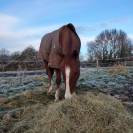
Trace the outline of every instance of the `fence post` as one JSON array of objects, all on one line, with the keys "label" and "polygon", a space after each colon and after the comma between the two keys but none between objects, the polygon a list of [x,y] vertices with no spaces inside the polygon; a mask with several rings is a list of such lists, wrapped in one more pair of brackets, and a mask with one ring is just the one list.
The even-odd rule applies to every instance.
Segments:
[{"label": "fence post", "polygon": [[99,65],[99,60],[97,58],[96,63],[97,71],[98,73]]},{"label": "fence post", "polygon": [[124,66],[127,66],[127,62],[125,60],[124,62]]},{"label": "fence post", "polygon": [[2,72],[6,71],[5,70],[5,65],[3,63],[2,68]]},{"label": "fence post", "polygon": [[18,65],[17,74],[19,84],[22,84],[22,68],[20,64]]}]

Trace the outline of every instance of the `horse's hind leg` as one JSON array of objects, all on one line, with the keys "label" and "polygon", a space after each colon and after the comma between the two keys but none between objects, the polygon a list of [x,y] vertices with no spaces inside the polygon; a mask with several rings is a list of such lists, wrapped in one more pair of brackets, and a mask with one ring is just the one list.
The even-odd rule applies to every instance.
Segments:
[{"label": "horse's hind leg", "polygon": [[55,96],[55,101],[58,101],[59,99],[60,91],[61,77],[61,71],[58,69],[56,69],[56,86],[57,84]]},{"label": "horse's hind leg", "polygon": [[52,77],[54,73],[54,69],[49,67],[48,66],[48,62],[44,61],[46,72],[48,76],[49,83],[48,92],[49,94],[52,90],[52,84],[51,83]]},{"label": "horse's hind leg", "polygon": [[48,66],[47,74],[48,72],[49,85],[48,92],[49,94],[52,90],[52,82],[51,84],[52,77],[54,73],[54,69],[53,68],[49,68]]}]

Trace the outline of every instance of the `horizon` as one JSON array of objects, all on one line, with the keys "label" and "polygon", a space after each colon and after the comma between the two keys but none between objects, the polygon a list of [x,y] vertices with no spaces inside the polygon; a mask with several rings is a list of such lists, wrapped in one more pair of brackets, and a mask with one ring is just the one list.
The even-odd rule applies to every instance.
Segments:
[{"label": "horizon", "polygon": [[25,1],[27,0],[20,1],[14,0],[10,1],[6,0],[1,2],[0,9],[0,49],[3,48],[7,49],[12,52],[17,51],[22,51],[27,47],[31,45],[37,50],[38,50],[42,36],[49,32],[56,30],[59,27],[68,23],[73,23],[79,36],[81,40],[81,55],[86,56],[87,50],[87,45],[86,47],[87,42],[94,40],[97,35],[101,32],[106,29],[112,29],[117,28],[115,29],[121,30],[120,29],[127,33],[128,37],[133,41],[133,29],[131,28],[133,24],[133,15],[132,17],[133,7],[132,9],[133,1],[131,0],[126,1],[124,0],[111,0],[107,1],[103,0],[102,2],[99,0],[85,0],[83,1],[79,0],[78,2],[75,0],[68,0],[67,2],[59,0],[58,1],[48,0],[33,0]]}]

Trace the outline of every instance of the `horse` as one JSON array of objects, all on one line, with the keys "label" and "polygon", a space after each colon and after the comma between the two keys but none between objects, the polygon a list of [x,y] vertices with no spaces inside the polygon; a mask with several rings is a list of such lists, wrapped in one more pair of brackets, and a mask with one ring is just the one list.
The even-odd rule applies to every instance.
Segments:
[{"label": "horse", "polygon": [[47,75],[48,75],[49,85],[48,89],[48,93],[50,93],[52,89],[51,79],[55,71],[56,75],[56,86],[57,84],[55,95],[55,101],[58,101],[60,96],[60,86],[62,77],[62,75],[65,83],[65,99],[70,99],[75,94],[76,83],[80,75],[80,63],[79,56],[81,44],[80,38],[76,32],[75,28],[73,24],[69,23],[70,24],[65,25],[54,31],[50,33],[48,33],[42,37],[39,50],[39,54],[42,59],[43,60]]}]

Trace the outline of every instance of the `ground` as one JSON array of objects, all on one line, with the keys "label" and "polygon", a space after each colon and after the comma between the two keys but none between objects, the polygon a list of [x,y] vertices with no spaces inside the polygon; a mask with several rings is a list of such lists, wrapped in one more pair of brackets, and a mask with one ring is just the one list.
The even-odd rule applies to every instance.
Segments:
[{"label": "ground", "polygon": [[[28,119],[26,113],[28,114],[29,110],[30,110],[30,113],[36,114],[36,111],[43,108],[47,108],[50,105],[55,106],[54,97],[54,90],[51,95],[47,95],[47,91],[48,83],[47,76],[44,71],[30,74],[23,73],[23,72],[16,75],[12,73],[5,77],[1,74],[0,81],[0,131],[3,132],[7,132],[12,129],[12,133],[16,129],[16,125],[21,128],[17,128],[17,130],[21,130],[21,132],[29,127],[25,126],[27,125],[19,126],[23,123],[24,124],[28,124],[23,121],[30,121],[32,116],[28,116]],[[82,68],[81,71],[81,75],[77,84],[77,94],[79,95],[83,95],[87,93],[87,91],[91,92],[95,95],[100,95],[98,94],[103,93],[112,97],[116,98],[120,101],[122,101],[122,105],[126,105],[126,110],[128,106],[129,112],[129,113],[133,114],[133,68],[125,68],[121,71],[117,73],[117,71],[113,68],[101,68],[97,70],[98,69],[92,68]],[[53,83],[55,81],[54,77],[53,79]],[[33,111],[31,111],[32,107]],[[15,127],[15,129],[12,128]]]},{"label": "ground", "polygon": [[[116,72],[117,72],[116,67],[115,70],[112,68],[101,68],[97,71],[98,70],[91,68],[93,69],[85,69],[81,70],[81,76],[79,80],[78,85],[81,90],[84,88],[84,90],[97,90],[107,94],[109,94],[117,98],[119,98],[124,101],[133,101],[133,68],[131,67],[124,69],[123,67],[122,71],[121,71],[117,73],[113,73],[114,71]],[[118,69],[120,69],[119,67]]]}]

